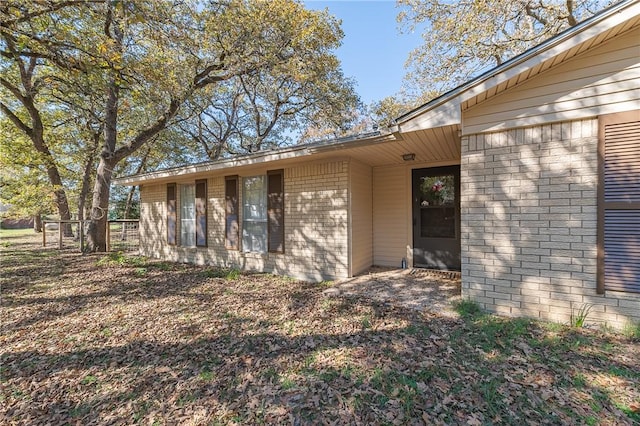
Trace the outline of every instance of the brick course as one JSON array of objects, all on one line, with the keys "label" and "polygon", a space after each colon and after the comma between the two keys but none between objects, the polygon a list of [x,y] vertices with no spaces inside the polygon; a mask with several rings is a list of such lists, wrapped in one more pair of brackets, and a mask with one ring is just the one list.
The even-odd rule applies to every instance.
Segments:
[{"label": "brick course", "polygon": [[622,327],[627,323],[640,321],[640,295],[607,291],[605,295],[596,295],[597,159],[598,121],[594,118],[462,137],[461,176],[462,276],[462,296],[479,302],[486,310],[513,316],[524,316],[567,322],[572,312],[587,304],[594,305],[587,320]]},{"label": "brick course", "polygon": [[[329,162],[307,164],[285,169],[285,253],[248,253],[224,249],[224,176],[208,177],[208,248],[168,246],[166,235],[166,184],[144,185],[141,190],[141,251],[143,255],[175,261],[237,268],[252,271],[276,273],[313,281],[328,279],[344,278],[348,276],[348,161]],[[242,197],[242,182],[240,178],[240,198]],[[240,215],[242,214],[242,200],[240,199]]]}]

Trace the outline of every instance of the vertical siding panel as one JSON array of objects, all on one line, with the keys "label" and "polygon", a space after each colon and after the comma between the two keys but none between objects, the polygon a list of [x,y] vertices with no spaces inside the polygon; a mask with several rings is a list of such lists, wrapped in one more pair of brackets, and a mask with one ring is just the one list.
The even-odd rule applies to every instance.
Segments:
[{"label": "vertical siding panel", "polygon": [[351,187],[351,236],[352,264],[351,270],[354,275],[364,271],[370,267],[373,263],[373,222],[372,211],[373,207],[372,194],[372,170],[370,166],[355,161],[351,161],[350,165],[351,169]]},{"label": "vertical siding panel", "polygon": [[407,220],[408,214],[407,209],[406,166],[401,166],[394,167],[373,169],[373,218],[374,240],[374,264],[382,266],[400,266],[401,259],[407,255],[407,249],[406,245],[408,238],[407,232],[408,226]]}]

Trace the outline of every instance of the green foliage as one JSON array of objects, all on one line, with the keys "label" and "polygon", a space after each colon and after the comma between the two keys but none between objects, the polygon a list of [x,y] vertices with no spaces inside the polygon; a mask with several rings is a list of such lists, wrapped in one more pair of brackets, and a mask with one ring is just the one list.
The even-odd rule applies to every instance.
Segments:
[{"label": "green foliage", "polygon": [[230,269],[226,275],[225,278],[228,280],[236,280],[241,277],[241,272],[237,269]]},{"label": "green foliage", "polygon": [[633,339],[640,340],[640,322],[635,322],[637,323],[628,323],[624,326],[622,331],[625,336]]},{"label": "green foliage", "polygon": [[[294,0],[202,2],[195,1],[133,0],[125,2],[62,2],[50,5],[36,0],[6,0],[3,4],[1,44],[6,53],[0,57],[0,105],[18,131],[34,139],[24,154],[46,164],[47,169],[60,176],[57,189],[73,189],[81,201],[94,184],[95,216],[108,211],[111,171],[121,174],[136,173],[164,165],[173,160],[198,160],[204,151],[208,157],[253,151],[275,145],[294,130],[316,123],[327,123],[341,127],[345,111],[357,104],[352,82],[345,78],[334,52],[343,36],[337,20],[324,11],[310,11]],[[104,239],[93,225],[88,235],[90,249],[100,249]],[[206,140],[216,141],[217,147],[200,146]],[[40,167],[41,176],[52,176]],[[26,101],[19,93],[29,93]],[[43,130],[32,132],[29,126]],[[184,129],[175,125],[182,121]]]},{"label": "green foliage", "polygon": [[471,300],[461,300],[455,304],[454,308],[462,318],[475,318],[481,316],[483,312],[479,304]]},{"label": "green foliage", "polygon": [[573,306],[571,307],[570,324],[574,327],[580,328],[584,326],[588,316],[593,306],[592,304],[582,304],[576,311]]},{"label": "green foliage", "polygon": [[86,375],[81,381],[82,384],[85,385],[93,385],[98,383],[98,378],[92,375]]},{"label": "green foliage", "polygon": [[140,256],[129,256],[120,250],[116,252],[112,252],[100,258],[96,263],[97,266],[112,266],[135,267],[137,268],[134,273],[137,275],[142,275],[146,274],[146,268],[143,267],[147,264],[147,258]]},{"label": "green foliage", "polygon": [[608,0],[581,0],[566,2],[543,0],[537,2],[504,0],[471,1],[421,0],[399,0],[400,12],[397,19],[408,32],[419,31],[423,34],[424,43],[410,54],[407,64],[409,71],[405,79],[406,89],[411,97],[419,99],[424,102],[459,85],[490,67],[497,65],[554,35],[578,23],[610,3]]},{"label": "green foliage", "polygon": [[223,278],[227,280],[237,280],[241,276],[241,272],[237,269],[233,268],[230,269],[226,268],[208,268],[203,271],[200,274],[205,277],[210,278]]},{"label": "green foliage", "polygon": [[144,276],[147,274],[148,270],[147,268],[143,267],[139,267],[134,269],[134,274],[139,277]]}]

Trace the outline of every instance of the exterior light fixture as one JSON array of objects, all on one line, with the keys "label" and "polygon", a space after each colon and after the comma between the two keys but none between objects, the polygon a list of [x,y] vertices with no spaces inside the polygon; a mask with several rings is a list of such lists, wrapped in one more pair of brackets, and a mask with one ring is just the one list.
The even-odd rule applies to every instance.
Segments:
[{"label": "exterior light fixture", "polygon": [[415,160],[415,153],[407,153],[402,155],[402,159],[405,161],[411,161]]}]

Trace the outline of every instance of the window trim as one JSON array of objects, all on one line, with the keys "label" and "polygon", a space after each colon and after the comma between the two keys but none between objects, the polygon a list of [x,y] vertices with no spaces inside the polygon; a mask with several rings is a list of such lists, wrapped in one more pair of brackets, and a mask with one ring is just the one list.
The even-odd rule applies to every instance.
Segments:
[{"label": "window trim", "polygon": [[[243,176],[242,179],[242,222],[240,247],[243,253],[266,254],[268,253],[268,241],[269,237],[268,222],[268,200],[267,196],[268,192],[268,180],[266,174],[255,174],[257,175]],[[265,219],[263,220],[247,219],[245,214],[246,200],[246,188],[245,183],[247,180],[253,178],[262,178],[263,183],[262,194],[265,208],[264,215]],[[266,233],[265,238],[265,246],[264,251],[247,250],[244,246],[244,241],[245,223],[264,224]]]},{"label": "window trim", "polygon": [[[189,183],[182,183],[178,185],[179,190],[180,194],[179,203],[179,207],[180,217],[179,215],[180,231],[179,246],[185,248],[196,248],[196,234],[195,230],[196,226],[195,198],[195,183],[191,182]],[[185,187],[193,187],[194,201],[193,203],[194,215],[193,219],[188,219],[193,220],[194,228],[193,236],[194,238],[194,245],[186,245],[183,239],[183,224],[186,219],[183,217],[184,201],[183,193]]]}]

